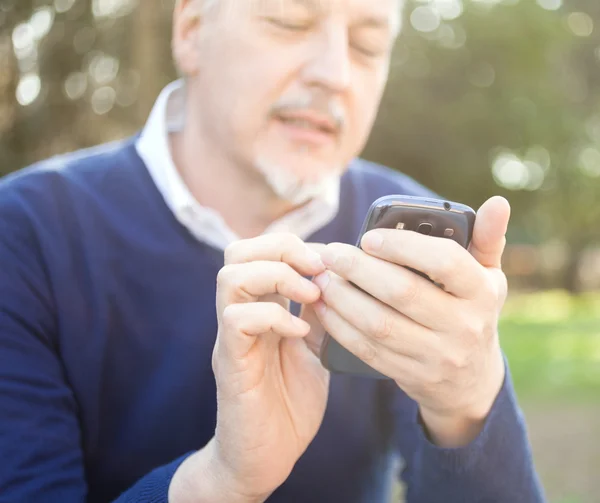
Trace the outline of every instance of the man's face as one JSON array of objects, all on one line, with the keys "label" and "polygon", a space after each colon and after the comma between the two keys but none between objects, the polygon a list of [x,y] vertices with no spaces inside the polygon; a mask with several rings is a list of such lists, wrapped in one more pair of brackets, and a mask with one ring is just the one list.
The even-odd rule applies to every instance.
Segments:
[{"label": "man's face", "polygon": [[[339,175],[351,159],[361,152],[370,133],[388,76],[390,55],[400,19],[400,0],[213,0],[217,3],[186,36],[196,62],[188,81],[191,99],[187,114],[195,114],[204,135],[233,161],[263,174],[280,196],[290,199],[307,199],[330,177]],[[177,12],[184,17],[185,8]],[[175,50],[179,39],[176,33]]]}]

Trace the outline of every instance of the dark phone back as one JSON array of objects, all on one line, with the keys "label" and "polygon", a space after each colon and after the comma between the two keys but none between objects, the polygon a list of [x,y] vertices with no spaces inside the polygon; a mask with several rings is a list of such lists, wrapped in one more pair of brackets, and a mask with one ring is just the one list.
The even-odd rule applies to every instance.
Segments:
[{"label": "dark phone back", "polygon": [[[386,196],[374,202],[368,213],[358,238],[357,243],[358,248],[363,235],[367,232],[377,228],[410,230],[436,237],[454,240],[465,248],[469,246],[472,236],[476,213],[470,207],[458,203],[428,198],[405,196]],[[321,360],[323,365],[332,372],[384,379],[386,378],[347,350],[327,333],[321,351]],[[421,273],[414,271],[423,276],[428,277]]]}]

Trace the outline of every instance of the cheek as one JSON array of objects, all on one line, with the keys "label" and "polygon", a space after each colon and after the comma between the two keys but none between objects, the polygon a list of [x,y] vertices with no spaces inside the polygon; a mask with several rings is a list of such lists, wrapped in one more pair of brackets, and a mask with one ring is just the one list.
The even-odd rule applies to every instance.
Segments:
[{"label": "cheek", "polygon": [[264,61],[256,60],[256,53],[247,58],[236,61],[226,73],[225,77],[216,87],[218,93],[226,99],[221,103],[228,116],[235,118],[233,126],[237,135],[254,136],[264,128],[268,121],[270,110],[281,94],[282,83],[285,79],[277,65],[268,64]]},{"label": "cheek", "polygon": [[380,102],[381,92],[374,86],[370,86],[355,91],[352,95],[352,101],[349,108],[349,120],[348,143],[360,150],[363,148],[368,138],[376,118]]},{"label": "cheek", "polygon": [[238,70],[223,72],[205,90],[210,93],[210,98],[201,100],[212,110],[211,117],[212,125],[221,135],[225,135],[227,140],[239,144],[247,144],[260,128],[263,127],[270,107],[265,87],[260,85],[260,80],[252,75],[248,75]]}]

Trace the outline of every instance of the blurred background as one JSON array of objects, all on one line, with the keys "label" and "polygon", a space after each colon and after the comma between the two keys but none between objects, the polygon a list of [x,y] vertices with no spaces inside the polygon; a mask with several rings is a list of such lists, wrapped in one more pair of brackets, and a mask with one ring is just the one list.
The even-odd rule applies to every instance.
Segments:
[{"label": "blurred background", "polygon": [[[506,196],[514,208],[505,263],[512,291],[502,318],[501,335],[530,430],[537,465],[551,503],[588,503],[600,501],[600,314],[600,1],[592,0],[408,0],[403,33],[395,50],[391,78],[375,130],[363,156],[403,171],[447,197],[476,207],[493,194]],[[161,88],[176,77],[170,54],[170,22],[173,0],[51,0],[0,0],[0,176],[52,155],[122,138],[140,130]]]}]

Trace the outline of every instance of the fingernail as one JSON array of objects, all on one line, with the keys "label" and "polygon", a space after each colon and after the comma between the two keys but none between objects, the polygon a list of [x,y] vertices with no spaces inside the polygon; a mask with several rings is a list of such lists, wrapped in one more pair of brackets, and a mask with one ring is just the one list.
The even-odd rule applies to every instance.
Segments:
[{"label": "fingernail", "polygon": [[328,246],[321,254],[321,258],[326,267],[330,267],[334,265],[337,259],[337,255]]},{"label": "fingernail", "polygon": [[326,289],[326,288],[330,282],[330,278],[329,274],[326,272],[315,277],[313,281],[322,291]]},{"label": "fingernail", "polygon": [[361,244],[363,248],[374,251],[379,251],[382,247],[384,242],[383,237],[380,233],[376,232],[368,232],[363,238]]}]

